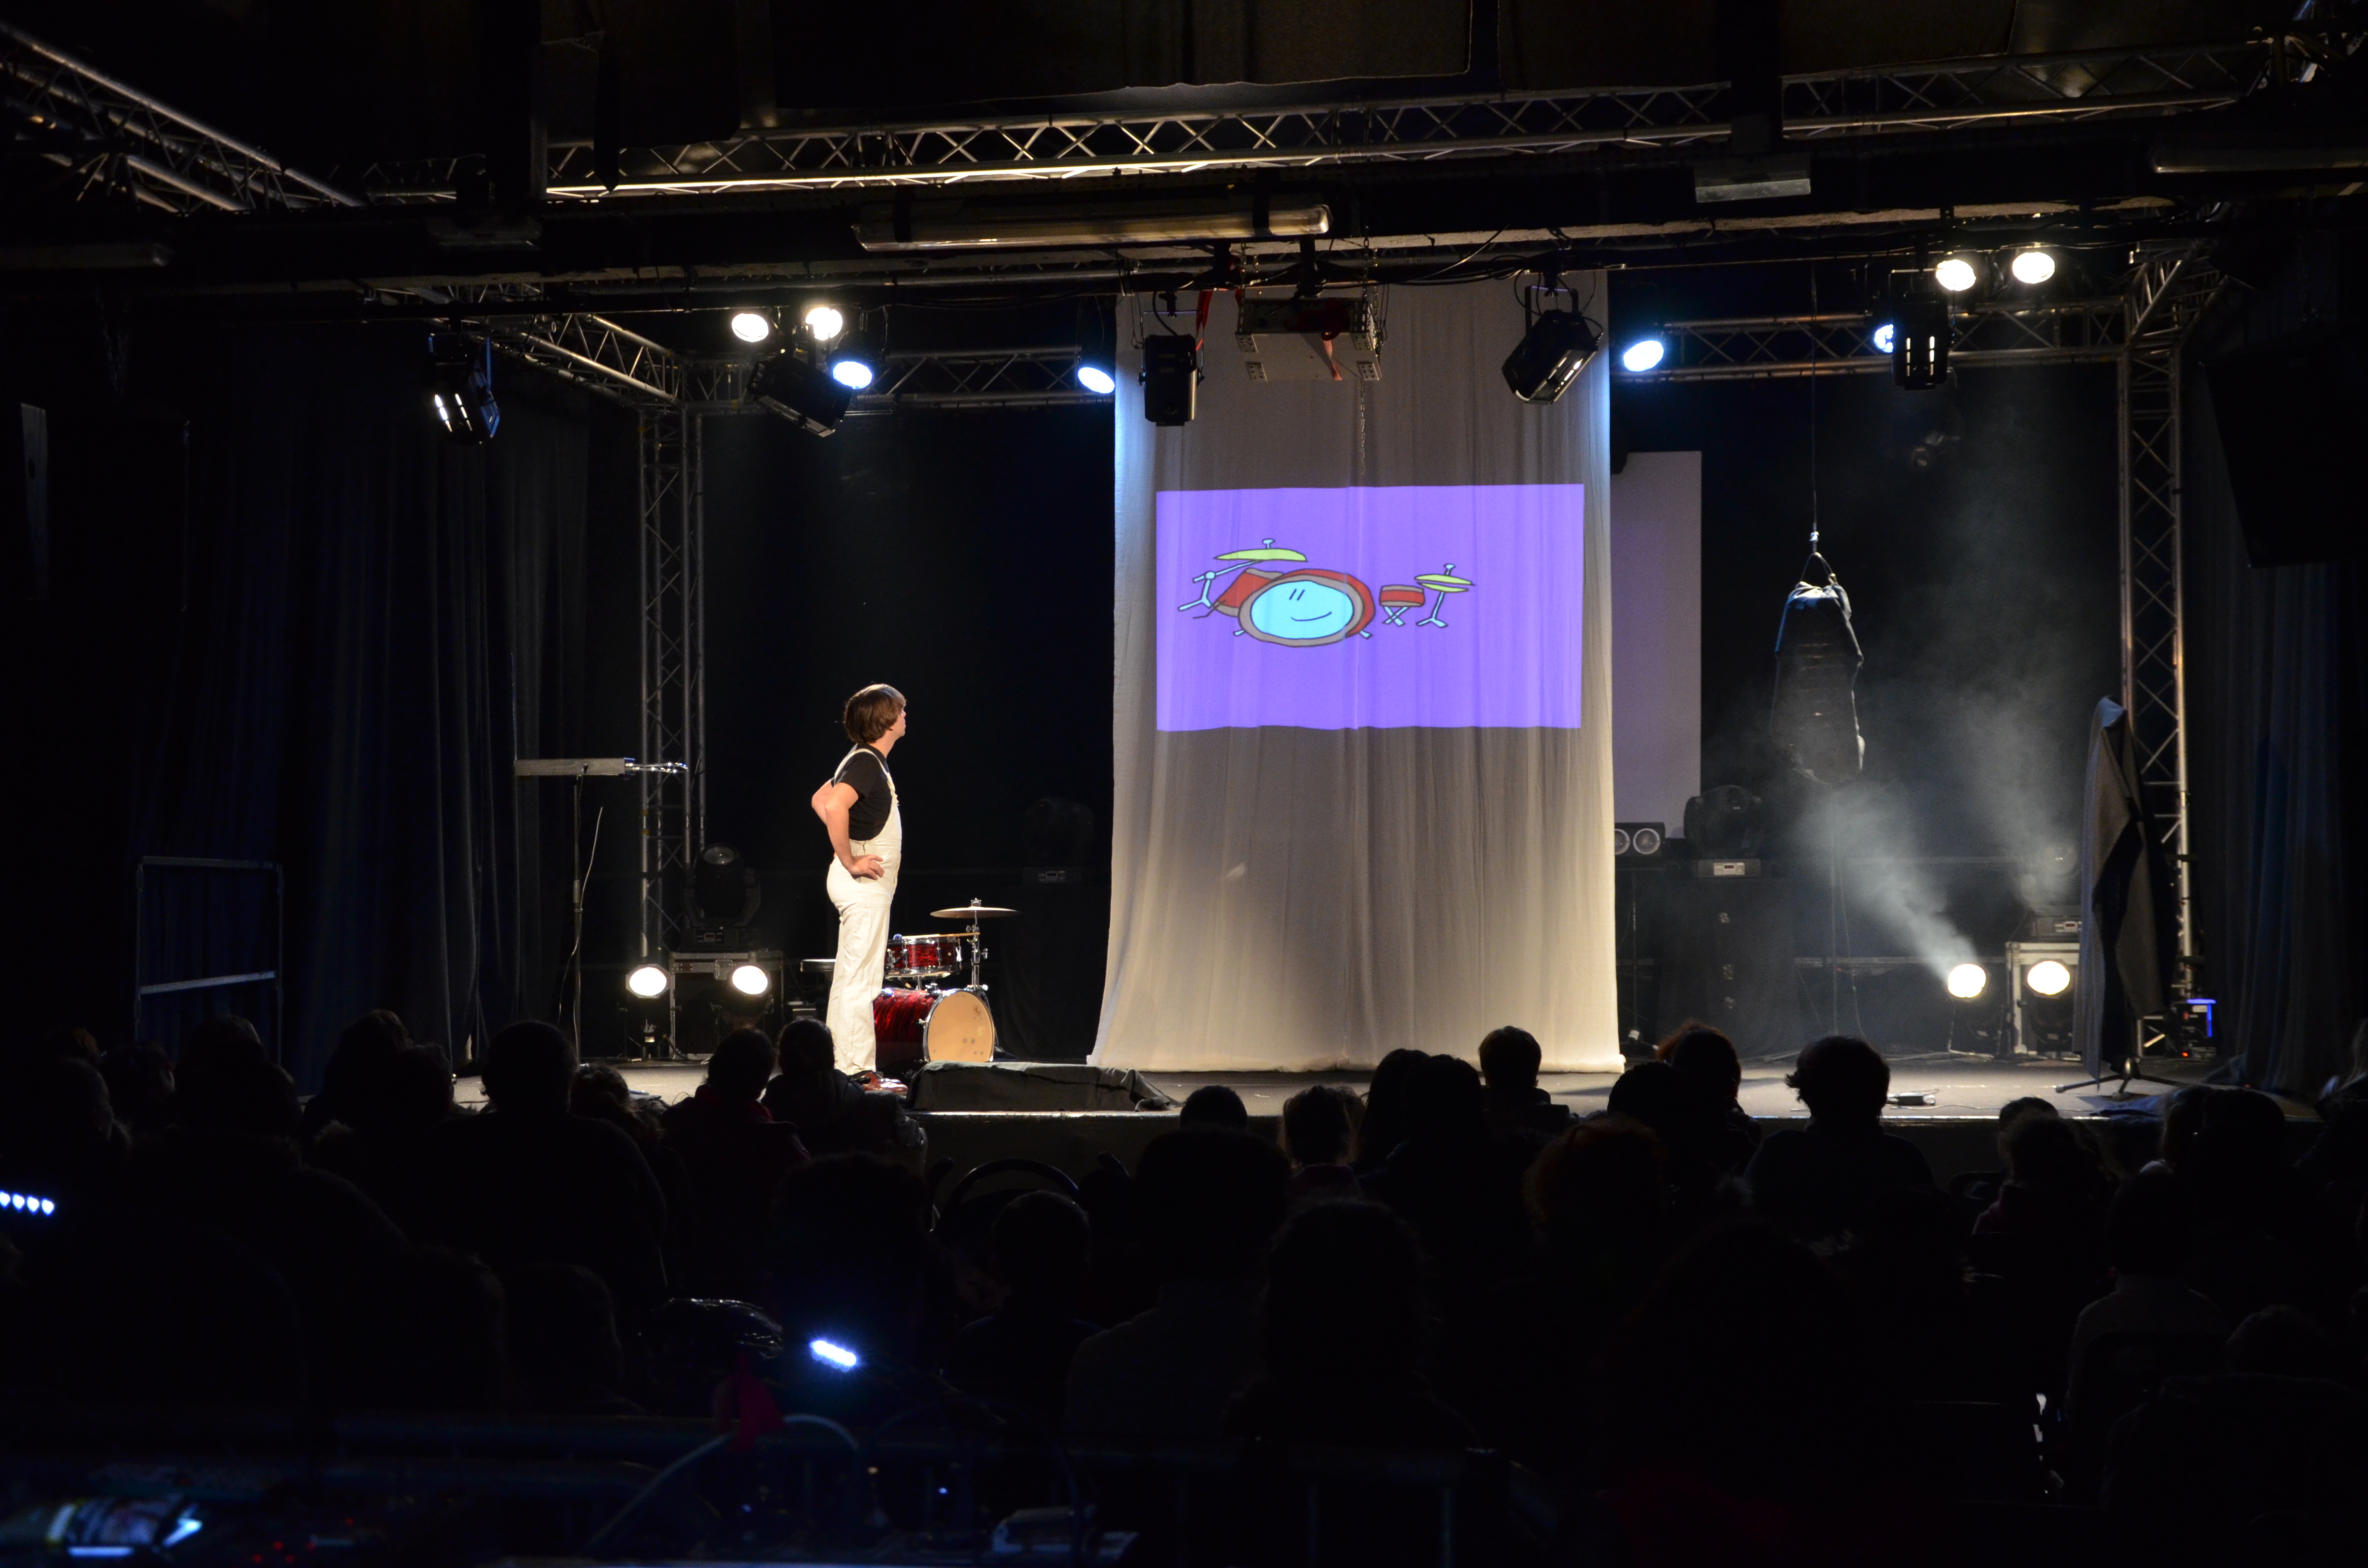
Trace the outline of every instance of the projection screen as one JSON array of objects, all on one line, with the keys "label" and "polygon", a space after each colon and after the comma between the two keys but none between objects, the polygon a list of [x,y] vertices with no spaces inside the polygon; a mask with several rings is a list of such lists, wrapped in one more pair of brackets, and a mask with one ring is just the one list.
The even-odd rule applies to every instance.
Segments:
[{"label": "projection screen", "polygon": [[[1548,1068],[1615,1068],[1607,365],[1600,357],[1557,404],[1529,405],[1510,396],[1497,368],[1524,328],[1513,287],[1491,282],[1381,290],[1385,333],[1373,379],[1338,344],[1236,340],[1232,298],[1212,299],[1196,420],[1164,429],[1143,419],[1138,350],[1121,347],[1116,414],[1116,763],[1111,940],[1096,1062],[1168,1071],[1361,1068],[1400,1046],[1471,1057],[1488,1028],[1515,1023],[1538,1035]],[[1144,331],[1193,330],[1190,314],[1162,319],[1123,302],[1121,345]],[[1600,276],[1569,279],[1600,320]]]}]

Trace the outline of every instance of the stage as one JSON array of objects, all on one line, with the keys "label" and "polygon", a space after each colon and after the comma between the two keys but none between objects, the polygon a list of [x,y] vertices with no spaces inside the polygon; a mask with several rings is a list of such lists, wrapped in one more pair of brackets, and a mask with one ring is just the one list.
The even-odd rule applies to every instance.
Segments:
[{"label": "stage", "polygon": [[[2115,1157],[2131,1169],[2151,1155],[2165,1085],[2138,1082],[2125,1098],[2112,1080],[2101,1088],[2057,1089],[2081,1077],[2078,1062],[2050,1058],[2012,1061],[1934,1053],[1891,1058],[1893,1095],[1929,1097],[1929,1103],[1896,1104],[1885,1112],[1889,1129],[1918,1144],[1943,1184],[1963,1173],[1997,1169],[1996,1122],[1999,1108],[2015,1098],[2036,1096],[2067,1117],[2089,1121]],[[1175,1126],[1175,1110],[923,1110],[916,1114],[929,1132],[928,1160],[951,1159],[962,1170],[996,1158],[1027,1157],[1077,1175],[1106,1152],[1132,1164],[1150,1139]],[[1178,1104],[1197,1087],[1224,1084],[1241,1095],[1258,1130],[1273,1134],[1285,1099],[1313,1084],[1334,1083],[1362,1088],[1369,1074],[1344,1072],[1311,1074],[1144,1074],[1147,1083]],[[1770,1128],[1804,1121],[1806,1115],[1783,1080],[1787,1063],[1747,1063],[1739,1103],[1756,1119]],[[633,1091],[670,1104],[692,1093],[704,1073],[699,1062],[613,1061]],[[1540,1081],[1555,1100],[1582,1116],[1603,1110],[1618,1074],[1549,1074]],[[2147,1070],[2177,1085],[2203,1081],[2209,1062],[2150,1062]],[[2320,1126],[2310,1107],[2281,1099],[2298,1149]],[[463,1105],[483,1103],[478,1079],[461,1079],[456,1093]]]}]

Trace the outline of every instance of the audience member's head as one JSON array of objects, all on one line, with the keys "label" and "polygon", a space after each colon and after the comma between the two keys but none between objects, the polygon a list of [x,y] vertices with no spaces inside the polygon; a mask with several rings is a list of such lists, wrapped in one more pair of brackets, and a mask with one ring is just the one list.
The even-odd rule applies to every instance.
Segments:
[{"label": "audience member's head", "polygon": [[923,1356],[936,1262],[928,1227],[929,1197],[919,1178],[901,1165],[865,1153],[832,1154],[789,1173],[774,1198],[779,1318],[793,1357],[818,1335],[850,1346],[869,1359],[910,1367]]},{"label": "audience member's head", "polygon": [[99,1062],[116,1118],[137,1135],[149,1136],[161,1132],[170,1122],[176,1083],[170,1057],[155,1040],[142,1040],[107,1051]]},{"label": "audience member's head", "polygon": [[1403,1382],[1419,1364],[1423,1344],[1423,1263],[1414,1232],[1385,1208],[1361,1200],[1318,1204],[1289,1221],[1275,1239],[1269,1265],[1265,1308],[1265,1359],[1269,1380],[1288,1385],[1334,1389],[1347,1382]]},{"label": "audience member's head", "polygon": [[271,1059],[253,1025],[244,1018],[225,1015],[201,1024],[183,1043],[176,1074],[175,1119],[191,1131],[278,1138],[294,1133],[301,1113],[291,1080]]},{"label": "audience member's head", "polygon": [[2200,1130],[2190,1151],[2189,1161],[2193,1176],[2209,1188],[2248,1189],[2286,1166],[2286,1119],[2278,1103],[2268,1095],[2247,1089],[2220,1089],[2205,1100]]},{"label": "audience member's head", "polygon": [[1814,1123],[1846,1130],[1872,1127],[1879,1121],[1888,1095],[1889,1073],[1886,1062],[1870,1043],[1855,1037],[1829,1034],[1804,1047],[1785,1082],[1809,1109]]},{"label": "audience member's head", "polygon": [[1207,1085],[1196,1089],[1188,1096],[1179,1112],[1178,1127],[1235,1131],[1247,1131],[1249,1119],[1247,1108],[1237,1092],[1223,1085]]},{"label": "audience member's head", "polygon": [[1402,1048],[1388,1052],[1374,1068],[1365,1096],[1365,1112],[1360,1126],[1354,1163],[1360,1167],[1379,1166],[1408,1134],[1406,1078],[1414,1067],[1428,1057],[1421,1051]]},{"label": "audience member's head", "polygon": [[1571,1256],[1607,1249],[1632,1259],[1643,1256],[1659,1243],[1667,1203],[1663,1149],[1647,1125],[1623,1115],[1608,1113],[1577,1122],[1557,1136],[1527,1171],[1524,1197],[1540,1233],[1555,1251]]},{"label": "audience member's head", "polygon": [[415,1138],[428,1132],[452,1116],[454,1109],[454,1076],[450,1059],[442,1046],[429,1042],[414,1042],[400,1049],[388,1065],[384,1086],[384,1109],[379,1132],[393,1138]]},{"label": "audience member's head", "polygon": [[396,1053],[409,1041],[399,1017],[383,1009],[364,1013],[344,1028],[324,1068],[318,1108],[366,1133],[380,1108],[386,1074]]},{"label": "audience member's head", "polygon": [[1669,1155],[1691,1153],[1702,1142],[1706,1119],[1717,1113],[1717,1106],[1703,1087],[1664,1061],[1641,1061],[1628,1067],[1613,1083],[1607,1097],[1607,1112],[1630,1119],[1652,1131]]},{"label": "audience member's head", "polygon": [[1288,1165],[1281,1151],[1269,1142],[1244,1133],[1194,1128],[1166,1134],[1151,1142],[1139,1163],[1135,1177],[1140,1217],[1153,1269],[1170,1279],[1226,1279],[1252,1276],[1260,1266],[1268,1243],[1285,1214]]},{"label": "audience member's head", "polygon": [[784,1074],[813,1074],[833,1070],[835,1063],[835,1043],[828,1026],[817,1018],[793,1018],[779,1032],[779,1069]]},{"label": "audience member's head", "polygon": [[347,1372],[349,1402],[359,1407],[398,1410],[491,1412],[502,1407],[510,1394],[502,1284],[491,1270],[472,1257],[437,1248],[415,1248],[381,1268],[357,1296],[358,1321],[346,1339],[350,1348]]},{"label": "audience member's head", "polygon": [[1318,1085],[1293,1095],[1285,1103],[1281,1115],[1282,1146],[1295,1166],[1302,1167],[1348,1163],[1360,1108],[1353,1092],[1339,1085]]},{"label": "audience member's head", "polygon": [[1969,1227],[1964,1210],[1956,1199],[1929,1188],[1900,1188],[1881,1193],[1871,1200],[1851,1232],[1837,1264],[1884,1319],[1893,1323],[1925,1318],[1963,1300],[1966,1287],[1966,1242]]},{"label": "audience member's head", "polygon": [[2291,1305],[2271,1305],[2251,1312],[2231,1332],[2224,1362],[2230,1372],[2298,1378],[2330,1378],[2340,1372],[2340,1355],[2335,1341],[2308,1315]]},{"label": "audience member's head", "polygon": [[758,1028],[743,1028],[733,1030],[719,1041],[707,1064],[706,1085],[718,1097],[736,1103],[757,1101],[775,1071],[778,1056],[773,1041]]},{"label": "audience member's head", "polygon": [[482,1074],[484,1090],[496,1113],[526,1117],[565,1115],[577,1062],[575,1047],[559,1028],[546,1022],[529,1020],[514,1023],[495,1034],[487,1045]]},{"label": "audience member's head", "polygon": [[1478,1054],[1480,1070],[1489,1094],[1507,1096],[1522,1096],[1536,1087],[1543,1059],[1542,1046],[1531,1032],[1514,1026],[1504,1026],[1491,1031],[1481,1042]]},{"label": "audience member's head", "polygon": [[573,1114],[607,1119],[619,1110],[631,1111],[632,1091],[620,1071],[606,1062],[582,1062],[576,1067],[570,1083],[569,1105]]},{"label": "audience member's head", "polygon": [[1487,1136],[1486,1102],[1479,1074],[1472,1064],[1451,1055],[1427,1056],[1409,1070],[1406,1082],[1406,1130],[1407,1138],[1440,1142],[1479,1142]]},{"label": "audience member's head", "polygon": [[2044,1114],[2029,1113],[2004,1125],[1998,1140],[2006,1165],[2008,1180],[2016,1186],[2058,1198],[2085,1200],[2099,1197],[2110,1184],[2099,1158],[2075,1127],[2052,1111]]},{"label": "audience member's head", "polygon": [[2205,1103],[2219,1091],[2207,1085],[2189,1085],[2171,1091],[2164,1099],[2157,1156],[2174,1171],[2182,1169],[2192,1156],[2194,1142],[2202,1130]]},{"label": "audience member's head", "polygon": [[2108,1214],[2105,1234],[2107,1260],[2118,1275],[2175,1278],[2185,1265],[2196,1240],[2196,1219],[2188,1189],[2169,1173],[2142,1174],[2123,1185],[2114,1198]]},{"label": "audience member's head", "polygon": [[1742,1074],[1740,1059],[1731,1040],[1720,1029],[1705,1025],[1691,1022],[1659,1042],[1655,1055],[1690,1081],[1703,1085],[1722,1106],[1735,1104],[1739,1090]]},{"label": "audience member's head", "polygon": [[98,1179],[112,1164],[116,1153],[114,1116],[106,1082],[98,1069],[78,1056],[61,1055],[14,1063],[0,1089],[0,1172],[26,1186],[62,1192]]},{"label": "audience member's head", "polygon": [[518,1267],[507,1280],[507,1345],[511,1366],[534,1407],[564,1412],[592,1403],[599,1393],[614,1393],[622,1381],[622,1348],[610,1292],[598,1275],[578,1265],[542,1263]]},{"label": "audience member's head", "polygon": [[989,1235],[989,1267],[1009,1291],[1012,1301],[1020,1304],[1064,1309],[1074,1301],[1091,1251],[1091,1230],[1086,1212],[1077,1203],[1055,1192],[1041,1191],[1023,1194],[1008,1202],[996,1216]]}]

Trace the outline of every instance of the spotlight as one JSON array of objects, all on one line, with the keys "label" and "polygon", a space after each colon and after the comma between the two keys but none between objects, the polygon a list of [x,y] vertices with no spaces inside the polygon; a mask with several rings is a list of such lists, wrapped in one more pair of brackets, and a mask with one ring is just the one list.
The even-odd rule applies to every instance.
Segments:
[{"label": "spotlight", "polygon": [[1946,983],[1950,994],[1961,1000],[1970,1000],[1979,997],[1987,986],[1987,973],[1984,965],[1967,962],[1956,965],[1948,973]]},{"label": "spotlight", "polygon": [[763,312],[751,310],[736,311],[730,318],[730,325],[734,335],[743,342],[753,345],[764,342],[771,335],[773,329],[771,319]]},{"label": "spotlight", "polygon": [[819,342],[826,343],[836,340],[845,329],[845,315],[837,307],[825,303],[819,303],[808,307],[802,319],[806,331]]},{"label": "spotlight", "polygon": [[765,995],[770,986],[770,976],[758,965],[744,963],[734,968],[730,975],[730,983],[735,991],[746,996],[754,997]]},{"label": "spotlight", "polygon": [[852,1371],[860,1366],[861,1358],[856,1351],[822,1337],[815,1337],[809,1342],[809,1352],[814,1360],[842,1371]]},{"label": "spotlight", "polygon": [[54,1199],[31,1194],[0,1191],[0,1206],[17,1211],[29,1214],[52,1215],[56,1212],[56,1203]]},{"label": "spotlight", "polygon": [[478,444],[494,437],[499,423],[499,410],[491,390],[490,343],[484,339],[473,345],[456,334],[432,334],[423,384],[430,407],[446,436],[457,443]]},{"label": "spotlight", "polygon": [[853,392],[815,366],[791,353],[761,361],[751,370],[748,397],[816,436],[828,437],[849,407]]},{"label": "spotlight", "polygon": [[864,358],[849,354],[834,357],[828,371],[832,380],[853,392],[860,392],[871,387],[875,379],[875,369]]},{"label": "spotlight", "polygon": [[2016,280],[2026,285],[2038,285],[2047,282],[2056,271],[2056,262],[2052,253],[2043,248],[2034,247],[2015,254],[2010,264],[2010,271]]},{"label": "spotlight", "polygon": [[2025,981],[2030,989],[2039,995],[2051,997],[2062,994],[2071,984],[2071,973],[2065,964],[2054,960],[2044,960],[2032,965],[2025,972]]},{"label": "spotlight", "polygon": [[1647,372],[1660,366],[1666,355],[1666,346],[1661,338],[1646,337],[1634,341],[1621,352],[1620,362],[1624,369],[1633,373]]},{"label": "spotlight", "polygon": [[1875,326],[1870,336],[1870,345],[1878,355],[1890,356],[1894,351],[1896,330],[1893,323],[1885,322]]},{"label": "spotlight", "polygon": [[1927,296],[1902,301],[1896,312],[1892,355],[1895,383],[1907,390],[1927,390],[1947,381],[1952,332],[1946,302]]},{"label": "spotlight", "polygon": [[1934,267],[1932,274],[1934,281],[1939,287],[1952,293],[1962,293],[1974,288],[1979,280],[1979,272],[1974,258],[1964,255],[1952,255],[1942,258]]},{"label": "spotlight", "polygon": [[1513,394],[1526,402],[1553,403],[1561,397],[1600,348],[1600,335],[1593,324],[1568,311],[1550,310],[1540,313],[1503,364],[1503,375]]},{"label": "spotlight", "polygon": [[1116,381],[1110,371],[1103,366],[1088,362],[1080,362],[1075,369],[1074,377],[1084,389],[1096,395],[1109,395],[1115,392]]},{"label": "spotlight", "polygon": [[666,968],[660,962],[644,960],[630,971],[626,978],[626,985],[632,994],[644,1000],[653,1000],[665,994],[670,984],[671,977]]},{"label": "spotlight", "polygon": [[1146,336],[1142,346],[1141,382],[1144,390],[1144,415],[1157,426],[1180,426],[1190,423],[1196,412],[1200,361],[1197,340],[1182,335],[1160,333]]}]

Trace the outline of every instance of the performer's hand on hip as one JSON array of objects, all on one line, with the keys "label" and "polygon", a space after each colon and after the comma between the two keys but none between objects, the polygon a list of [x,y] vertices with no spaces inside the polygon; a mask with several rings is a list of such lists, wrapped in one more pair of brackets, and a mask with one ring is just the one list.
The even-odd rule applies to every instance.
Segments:
[{"label": "performer's hand on hip", "polygon": [[859,880],[875,880],[884,874],[885,865],[883,857],[876,855],[865,855],[855,858],[848,867],[849,874]]}]

